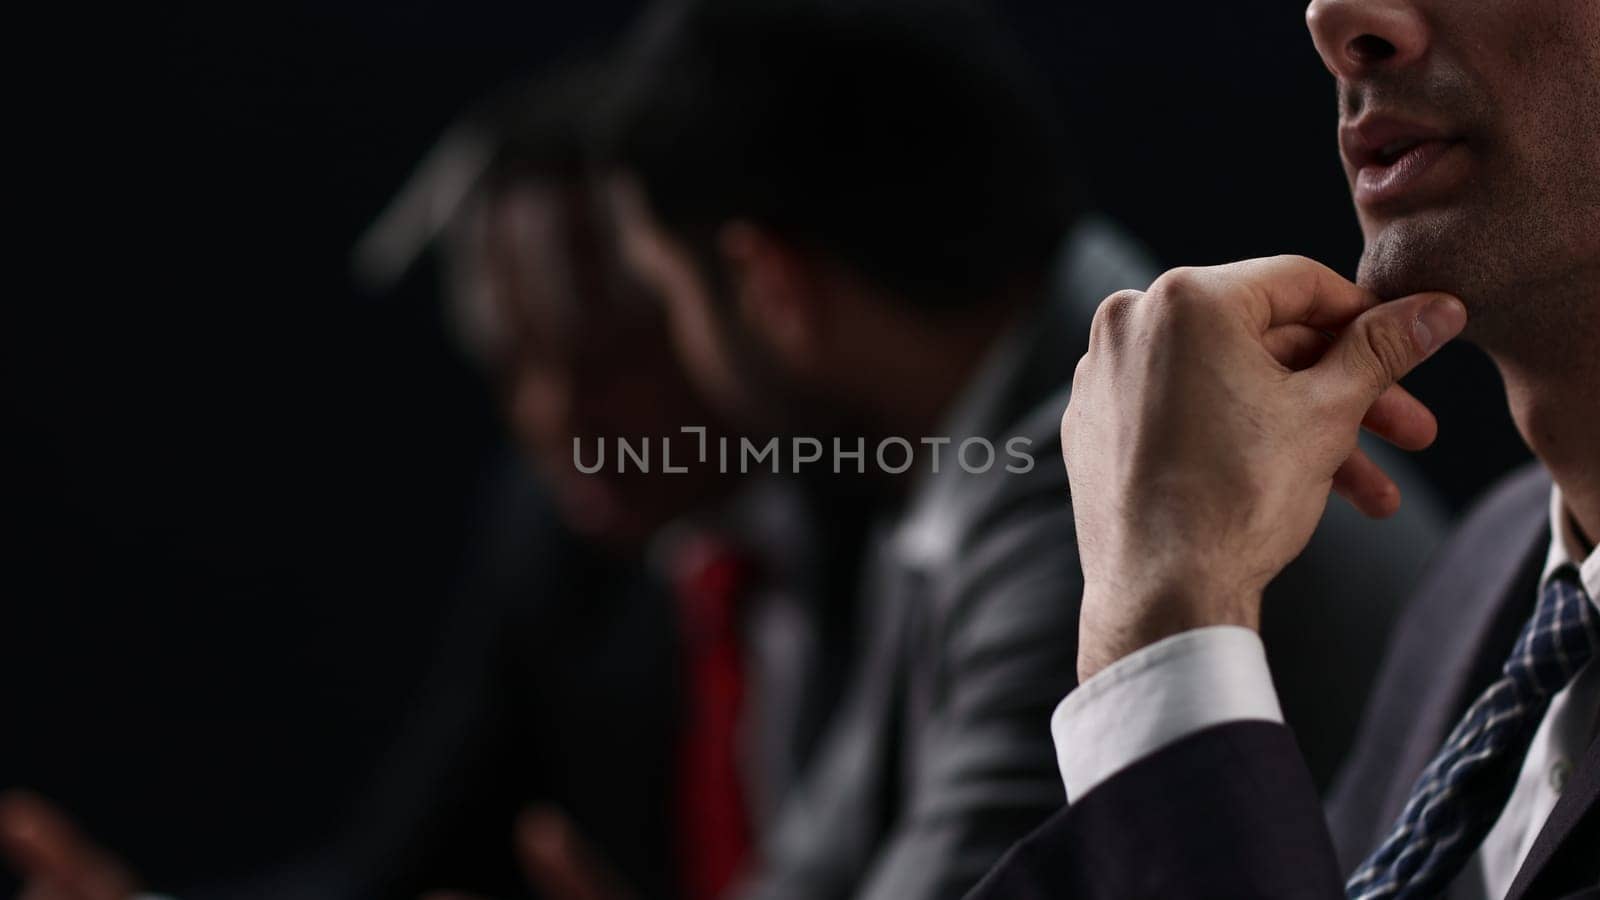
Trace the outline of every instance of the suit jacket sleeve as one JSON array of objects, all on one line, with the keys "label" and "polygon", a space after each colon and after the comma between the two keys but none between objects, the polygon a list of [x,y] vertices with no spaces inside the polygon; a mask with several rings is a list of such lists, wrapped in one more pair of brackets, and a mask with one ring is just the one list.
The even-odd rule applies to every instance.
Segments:
[{"label": "suit jacket sleeve", "polygon": [[1261,720],[1222,724],[1180,740],[1120,772],[1059,813],[1012,850],[971,895],[974,900],[1027,900],[1050,897],[1187,900],[1203,898],[1335,900],[1344,896],[1342,880],[1317,793],[1288,728]]}]

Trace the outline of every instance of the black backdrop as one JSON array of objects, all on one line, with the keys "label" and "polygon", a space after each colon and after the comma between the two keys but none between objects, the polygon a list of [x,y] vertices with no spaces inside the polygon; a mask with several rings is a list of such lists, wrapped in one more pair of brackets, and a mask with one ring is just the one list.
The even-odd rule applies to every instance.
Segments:
[{"label": "black backdrop", "polygon": [[[178,887],[279,861],[327,836],[412,700],[443,616],[495,428],[479,385],[443,336],[432,282],[422,276],[383,301],[359,295],[348,277],[348,247],[456,110],[507,78],[621,29],[637,6],[628,0],[368,2],[257,6],[196,3],[136,14],[84,11],[37,31],[47,56],[23,83],[22,139],[42,159],[22,172],[28,194],[7,303],[23,324],[7,330],[5,513],[10,525],[0,599],[0,786],[30,784],[60,799],[159,885]],[[1167,262],[1208,263],[1279,251],[1310,254],[1350,272],[1360,245],[1333,145],[1333,91],[1305,36],[1301,6],[1274,1],[1097,4],[1005,2],[1026,46],[1055,79],[1087,182],[1103,207],[1138,231]],[[1485,361],[1465,349],[1450,351],[1413,385],[1440,410],[1445,437],[1422,461],[1454,505],[1521,457]]]}]

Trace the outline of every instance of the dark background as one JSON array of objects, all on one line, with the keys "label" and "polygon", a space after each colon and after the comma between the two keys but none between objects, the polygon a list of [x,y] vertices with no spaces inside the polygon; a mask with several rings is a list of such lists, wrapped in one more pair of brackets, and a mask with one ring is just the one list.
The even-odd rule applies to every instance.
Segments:
[{"label": "dark background", "polygon": [[[521,3],[415,0],[389,3],[187,4],[137,15],[91,12],[36,30],[50,60],[22,82],[26,143],[41,159],[19,170],[26,202],[7,306],[21,326],[6,329],[4,513],[9,525],[0,598],[0,786],[29,785],[57,798],[160,888],[175,889],[280,862],[329,837],[413,702],[444,619],[497,433],[481,384],[444,335],[434,285],[425,272],[384,299],[362,296],[349,279],[348,248],[458,109],[509,78],[619,31],[639,5],[627,0]],[[1360,243],[1335,151],[1333,90],[1305,35],[1300,5],[1264,0],[1216,5],[1028,3],[1002,3],[1027,48],[1054,79],[1090,193],[1170,263],[1205,264],[1276,252],[1306,253],[1351,273]],[[1470,349],[1451,349],[1412,385],[1440,414],[1444,437],[1421,461],[1454,507],[1522,456],[1489,365]]]}]

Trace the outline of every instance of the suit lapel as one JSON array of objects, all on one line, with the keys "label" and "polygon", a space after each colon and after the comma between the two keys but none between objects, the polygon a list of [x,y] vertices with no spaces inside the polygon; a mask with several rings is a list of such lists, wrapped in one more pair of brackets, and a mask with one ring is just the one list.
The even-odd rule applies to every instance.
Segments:
[{"label": "suit lapel", "polygon": [[1419,675],[1410,683],[1422,685],[1421,694],[1405,704],[1410,723],[1398,759],[1383,764],[1399,776],[1390,782],[1381,820],[1383,829],[1399,815],[1416,780],[1467,708],[1497,675],[1535,603],[1539,571],[1548,542],[1548,530],[1542,517],[1504,527],[1494,541],[1473,549],[1473,572],[1466,572],[1450,587],[1457,595],[1431,598],[1445,602],[1440,616],[1433,617],[1443,631],[1432,636],[1411,661]]}]

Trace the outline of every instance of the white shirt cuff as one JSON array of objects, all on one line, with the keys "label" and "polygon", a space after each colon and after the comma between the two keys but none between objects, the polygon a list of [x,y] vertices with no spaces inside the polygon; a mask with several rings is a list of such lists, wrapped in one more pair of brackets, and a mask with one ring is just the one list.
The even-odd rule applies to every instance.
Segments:
[{"label": "white shirt cuff", "polygon": [[1067,696],[1055,709],[1051,725],[1058,763],[1069,802],[1077,800],[1111,776],[1168,745],[1212,726],[1241,720],[1283,721],[1260,637],[1254,630],[1233,626],[1214,626],[1183,632],[1136,651],[1102,670]]}]

